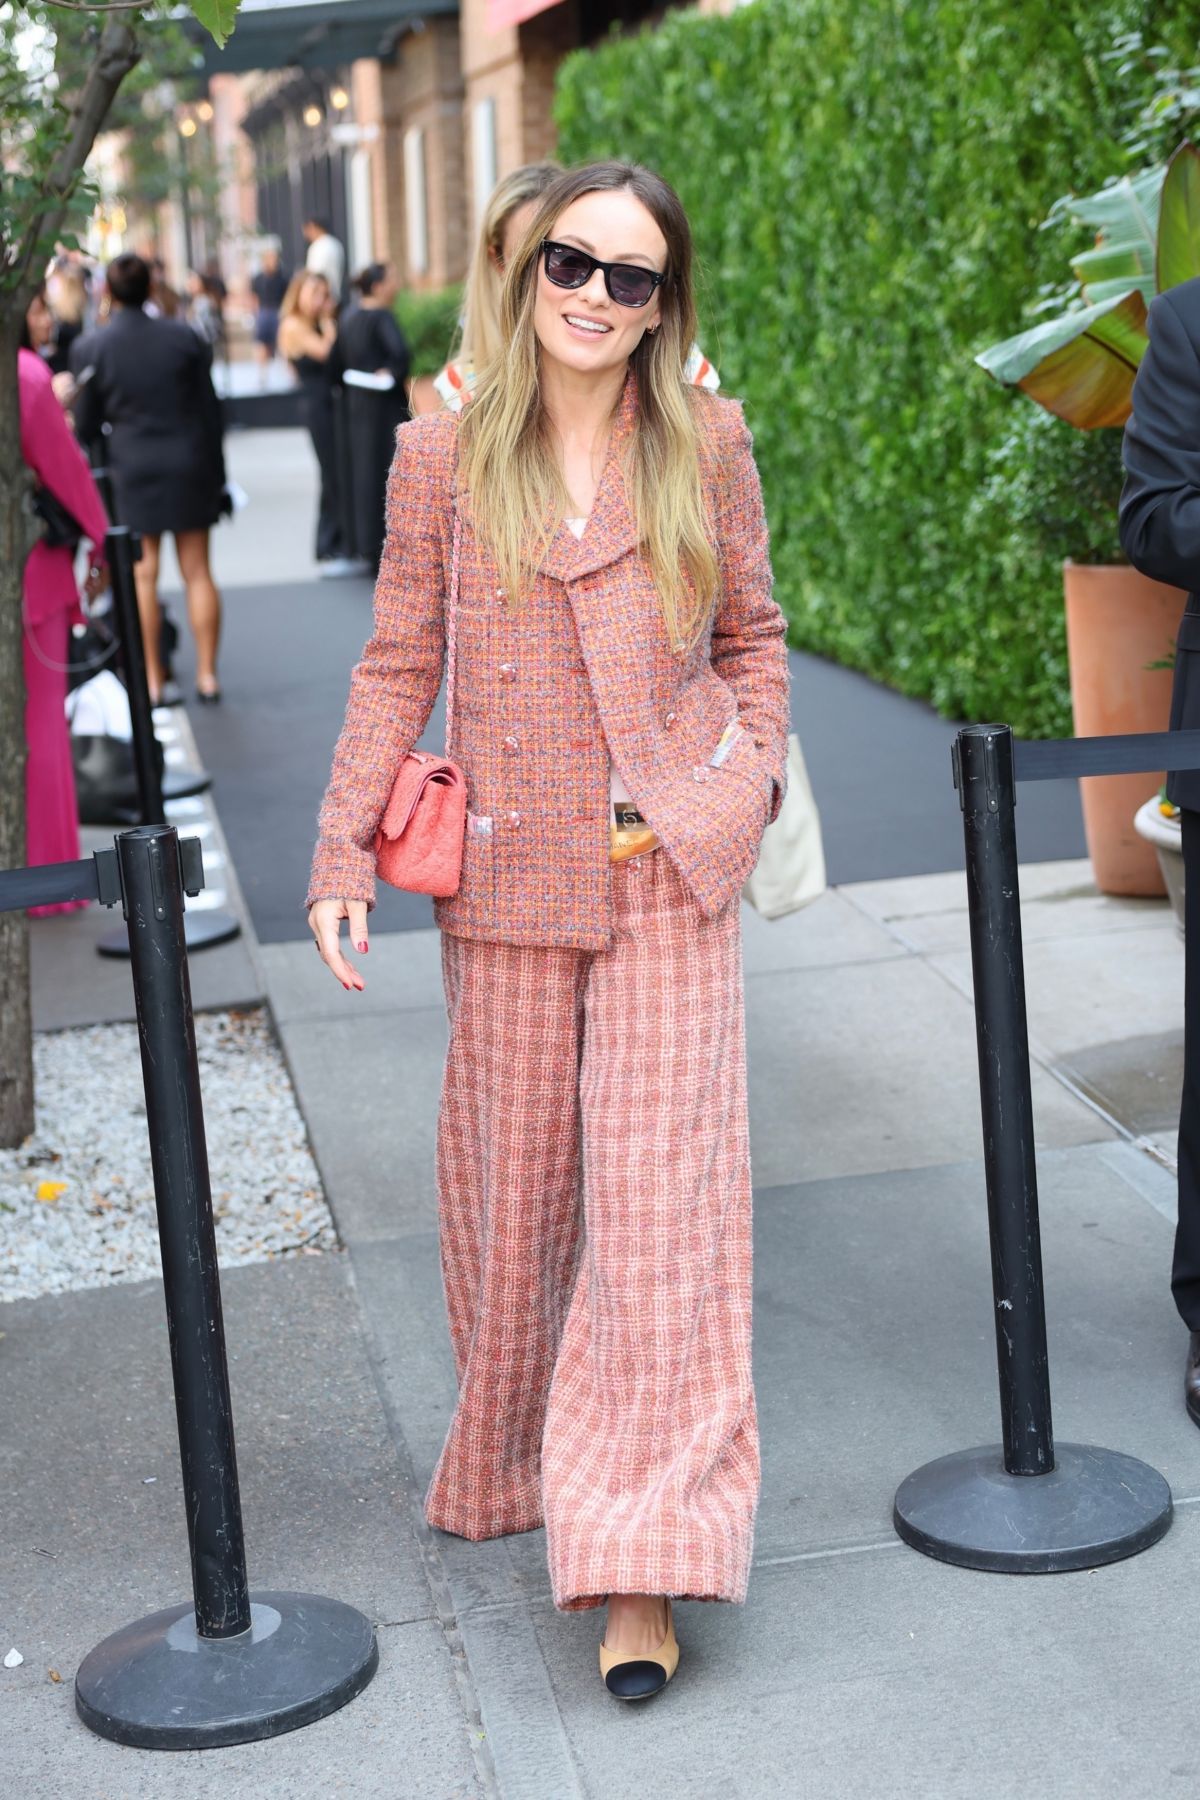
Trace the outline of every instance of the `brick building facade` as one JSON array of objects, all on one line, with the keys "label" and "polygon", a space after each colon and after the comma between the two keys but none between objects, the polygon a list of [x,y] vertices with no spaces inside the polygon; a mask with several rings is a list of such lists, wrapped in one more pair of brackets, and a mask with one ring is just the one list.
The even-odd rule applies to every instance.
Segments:
[{"label": "brick building facade", "polygon": [[[296,30],[313,0],[296,0],[295,7],[272,5],[269,16],[281,25],[280,62],[299,40],[302,60],[272,74],[243,77],[258,90],[243,123],[256,151],[260,228],[281,238],[287,259],[298,260],[301,214],[320,195],[338,233],[345,237],[352,268],[373,259],[391,261],[406,288],[435,290],[463,278],[482,207],[496,180],[517,166],[554,155],[553,93],[557,69],[566,53],[604,37],[614,22],[636,29],[663,16],[664,0],[461,0],[441,0],[442,9],[398,17],[378,56],[332,61],[347,38],[331,35],[327,52]],[[227,66],[239,43],[236,31],[227,52],[207,57],[212,72]],[[726,10],[738,0],[700,0],[701,10]],[[244,0],[241,19],[257,23],[256,0]],[[370,0],[342,0],[346,19]],[[253,35],[239,54],[255,54]],[[325,0],[324,15],[338,10]]]}]

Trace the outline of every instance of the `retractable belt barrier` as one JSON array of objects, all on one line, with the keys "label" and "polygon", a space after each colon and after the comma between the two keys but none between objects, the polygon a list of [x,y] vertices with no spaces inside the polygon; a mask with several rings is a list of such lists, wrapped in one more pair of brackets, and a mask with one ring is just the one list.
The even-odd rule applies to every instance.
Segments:
[{"label": "retractable belt barrier", "polygon": [[960,730],[952,749],[953,774],[963,812],[974,995],[1003,1443],[944,1456],[909,1475],[896,1494],[893,1523],[902,1540],[934,1558],[977,1569],[1030,1573],[1095,1567],[1135,1554],[1158,1541],[1172,1522],[1172,1496],[1164,1477],[1148,1465],[1121,1452],[1054,1441],[1046,1334],[1014,810],[1017,781],[1200,768],[1200,730],[1102,738],[1017,742],[1007,725],[979,725]]},{"label": "retractable belt barrier", "polygon": [[150,824],[118,834],[113,845],[80,862],[0,872],[0,912],[82,897],[122,907],[126,924],[142,1061],[192,1573],[193,1600],[151,1615],[103,1640],[81,1663],[75,1683],[76,1708],[84,1723],[103,1737],[145,1748],[192,1749],[240,1743],[280,1734],[328,1715],[366,1688],[379,1657],[373,1624],[340,1601],[301,1593],[248,1591],[216,1247],[187,957],[184,894],[198,895],[204,883],[200,840],[180,838],[170,825]]},{"label": "retractable belt barrier", "polygon": [[[166,820],[165,802],[201,795],[211,787],[211,777],[205,770],[159,770],[159,750],[154,729],[134,571],[142,553],[140,535],[124,525],[113,524],[106,535],[105,552],[110,575],[113,622],[120,650],[131,721],[132,751],[141,823],[158,824]],[[210,910],[202,914],[195,912],[185,915],[188,948],[194,951],[226,942],[240,934],[238,919],[224,911]],[[116,932],[98,940],[96,948],[102,956],[122,958],[128,953],[125,934]],[[111,518],[113,514],[113,484],[108,469],[95,467],[91,473]]]}]

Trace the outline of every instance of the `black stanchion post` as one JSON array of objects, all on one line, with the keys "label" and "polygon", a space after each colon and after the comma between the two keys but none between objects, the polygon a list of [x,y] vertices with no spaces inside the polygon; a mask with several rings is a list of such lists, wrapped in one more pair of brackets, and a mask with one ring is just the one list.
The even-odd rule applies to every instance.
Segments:
[{"label": "black stanchion post", "polygon": [[140,1038],[193,1579],[193,1601],[153,1615],[107,1638],[83,1660],[76,1679],[76,1707],[83,1721],[102,1736],[148,1748],[198,1748],[244,1742],[302,1726],[334,1711],[366,1687],[378,1665],[374,1628],[364,1616],[341,1602],[305,1594],[248,1591],[217,1262],[184,930],[183,888],[178,839],[173,827],[140,827],[116,839]]},{"label": "black stanchion post", "polygon": [[113,487],[110,470],[102,464],[96,463],[92,469],[93,479],[111,525],[117,524]]},{"label": "black stanchion post", "polygon": [[250,1615],[208,1165],[184,937],[184,912],[175,832],[124,833],[116,842],[126,905],[180,1445],[197,1627],[204,1637],[232,1636],[249,1628]]},{"label": "black stanchion post", "polygon": [[1011,1475],[1039,1475],[1055,1467],[1039,1221],[1015,825],[1015,783],[1011,734],[1008,730],[960,733],[957,776],[964,823],[977,1042],[1005,1469]]},{"label": "black stanchion post", "polygon": [[112,526],[107,534],[106,543],[115,615],[125,669],[132,728],[133,752],[143,823],[161,823],[166,819],[159,770],[134,574],[135,553],[133,535],[127,526]]},{"label": "black stanchion post", "polygon": [[1145,1550],[1165,1533],[1173,1516],[1170,1489],[1160,1473],[1130,1456],[1090,1446],[1053,1443],[1019,899],[1013,739],[1008,726],[974,726],[957,734],[953,764],[963,813],[1003,1444],[951,1454],[919,1469],[902,1484],[895,1499],[894,1526],[905,1541],[929,1555],[964,1566],[1015,1572],[1044,1572],[1098,1566]]}]

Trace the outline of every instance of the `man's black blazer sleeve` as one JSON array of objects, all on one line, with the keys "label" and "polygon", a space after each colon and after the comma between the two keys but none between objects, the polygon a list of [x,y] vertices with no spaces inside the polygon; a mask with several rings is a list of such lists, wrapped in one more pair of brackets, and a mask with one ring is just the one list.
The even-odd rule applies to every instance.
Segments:
[{"label": "man's black blazer sleeve", "polygon": [[[1188,590],[1200,589],[1200,345],[1194,342],[1171,291],[1155,297],[1148,316],[1149,342],[1133,386],[1133,411],[1124,431],[1123,457],[1126,473],[1119,511],[1120,542],[1129,561],[1143,573],[1162,582]],[[1200,282],[1185,284],[1198,292],[1186,296],[1199,304],[1186,308],[1200,331]]]}]

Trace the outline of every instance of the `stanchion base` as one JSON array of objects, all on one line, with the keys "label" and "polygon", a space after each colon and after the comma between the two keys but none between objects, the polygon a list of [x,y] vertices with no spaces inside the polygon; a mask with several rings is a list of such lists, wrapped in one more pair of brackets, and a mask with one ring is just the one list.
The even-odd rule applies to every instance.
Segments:
[{"label": "stanchion base", "polygon": [[86,1656],[76,1676],[75,1699],[78,1716],[94,1733],[120,1743],[151,1749],[185,1750],[234,1745],[283,1734],[331,1714],[364,1690],[377,1670],[378,1656],[374,1627],[360,1612],[336,1600],[303,1594],[262,1592],[252,1595],[252,1629],[236,1638],[208,1639],[198,1636],[191,1602],[154,1614],[109,1636]]},{"label": "stanchion base", "polygon": [[206,770],[178,769],[165,769],[162,777],[161,788],[164,803],[208,792],[212,785],[212,776]]},{"label": "stanchion base", "polygon": [[[184,918],[186,946],[189,953],[228,941],[240,935],[241,927],[236,918],[220,910],[209,912],[186,911]],[[128,936],[124,928],[106,934],[96,942],[97,953],[104,957],[128,959],[130,954]]]},{"label": "stanchion base", "polygon": [[1137,1554],[1157,1543],[1171,1524],[1173,1505],[1168,1482],[1149,1465],[1122,1453],[1085,1445],[1055,1444],[1055,1470],[1042,1476],[1011,1476],[1005,1470],[1001,1445],[958,1452],[925,1465],[906,1478],[896,1495],[893,1519],[897,1534],[912,1547],[936,1559],[973,1569],[1017,1573],[1048,1573],[1093,1568]]}]

